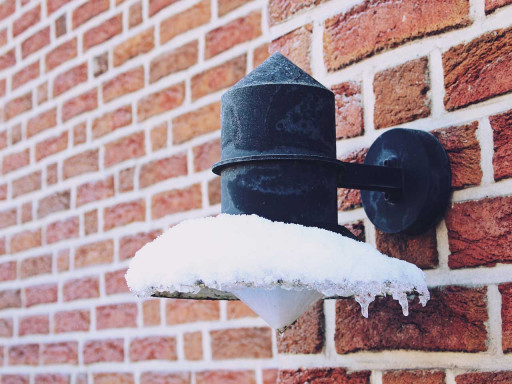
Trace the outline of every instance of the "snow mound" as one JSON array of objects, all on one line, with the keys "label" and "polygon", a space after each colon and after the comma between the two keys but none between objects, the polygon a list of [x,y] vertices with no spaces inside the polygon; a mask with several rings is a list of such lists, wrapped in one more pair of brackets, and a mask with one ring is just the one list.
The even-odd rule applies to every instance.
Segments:
[{"label": "snow mound", "polygon": [[407,293],[417,293],[423,306],[430,299],[424,273],[413,264],[383,255],[372,246],[323,229],[271,221],[255,215],[234,215],[222,214],[217,216],[185,221],[171,228],[138,251],[130,263],[126,278],[130,290],[140,297],[147,297],[160,292],[178,292],[194,294],[205,288],[226,292],[240,292],[247,288],[271,290],[278,288],[290,291],[308,290],[320,292],[319,297],[353,296],[361,306],[363,315],[368,317],[368,307],[377,295],[391,295],[402,304],[404,315],[408,314]]}]

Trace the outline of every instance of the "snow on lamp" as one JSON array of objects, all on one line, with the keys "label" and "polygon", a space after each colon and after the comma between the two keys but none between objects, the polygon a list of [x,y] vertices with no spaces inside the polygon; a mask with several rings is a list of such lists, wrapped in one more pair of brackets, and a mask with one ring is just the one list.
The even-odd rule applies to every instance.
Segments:
[{"label": "snow on lamp", "polygon": [[140,297],[154,296],[176,298],[242,300],[274,328],[281,329],[291,324],[315,302],[321,298],[353,297],[361,304],[363,315],[368,317],[368,306],[377,295],[392,295],[401,305],[407,316],[407,293],[416,293],[424,306],[429,297],[423,272],[412,264],[383,255],[370,245],[359,241],[345,228],[337,224],[337,187],[360,189],[365,212],[375,226],[386,233],[420,233],[435,224],[443,214],[449,201],[451,176],[447,155],[438,140],[428,132],[406,129],[391,129],[382,134],[371,146],[363,164],[344,163],[336,159],[335,106],[333,93],[277,52],[222,96],[221,161],[214,165],[213,172],[221,176],[222,215],[186,221],[173,227],[137,252],[126,275],[129,288]]}]

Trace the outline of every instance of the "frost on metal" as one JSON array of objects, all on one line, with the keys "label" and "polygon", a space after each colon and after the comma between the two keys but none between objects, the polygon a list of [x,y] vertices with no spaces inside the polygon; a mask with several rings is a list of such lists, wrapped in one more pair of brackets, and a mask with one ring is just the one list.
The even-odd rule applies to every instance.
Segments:
[{"label": "frost on metal", "polygon": [[[171,228],[159,237],[139,250],[131,261],[126,277],[130,290],[140,297],[159,296],[194,298],[229,298],[239,297],[276,328],[290,324],[306,310],[308,305],[323,297],[353,297],[361,305],[363,316],[368,317],[368,307],[377,295],[392,295],[402,306],[404,315],[408,314],[407,293],[417,293],[423,306],[430,299],[424,273],[417,267],[407,262],[383,255],[372,246],[323,229],[270,221],[255,215],[222,215],[186,221]],[[270,295],[282,306],[286,303],[291,307],[279,315],[264,313],[271,304]]]}]

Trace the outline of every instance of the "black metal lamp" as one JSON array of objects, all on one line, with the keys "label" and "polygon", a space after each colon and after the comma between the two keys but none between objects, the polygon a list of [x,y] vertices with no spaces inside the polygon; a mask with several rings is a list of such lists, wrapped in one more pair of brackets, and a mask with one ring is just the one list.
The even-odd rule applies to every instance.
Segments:
[{"label": "black metal lamp", "polygon": [[[394,129],[386,131],[371,146],[363,164],[346,163],[336,159],[335,116],[334,94],[280,54],[276,53],[224,94],[222,100],[221,161],[213,165],[213,172],[221,176],[222,213],[230,215],[256,215],[274,222],[295,224],[334,232],[346,238],[355,239],[351,233],[337,223],[337,187],[361,189],[363,206],[368,217],[376,227],[385,232],[417,234],[434,225],[444,212],[449,201],[451,176],[448,158],[442,146],[434,136],[426,132],[407,129]],[[196,280],[197,289],[179,291],[178,285],[166,286],[164,277],[141,284],[129,270],[127,279],[133,290],[158,296],[206,299],[235,299],[239,297],[251,305],[252,290],[248,295],[236,287],[237,282],[222,285],[212,278],[209,284],[200,275]],[[282,307],[296,299],[295,306],[300,305],[300,298],[293,298],[281,289],[283,281],[273,281],[280,290],[273,299],[267,297],[262,305]],[[363,299],[356,286],[344,287],[335,293],[346,292]],[[372,293],[388,293],[391,281],[385,281]],[[295,320],[298,315],[294,313],[285,320],[277,321],[274,326],[278,328]],[[296,278],[296,285],[290,284],[284,287],[290,292],[301,285],[300,278]],[[245,282],[248,288],[261,288],[258,282]],[[257,312],[262,313],[261,299],[259,304],[252,303]],[[304,284],[305,291],[315,291],[312,284]],[[179,241],[179,237],[168,243],[169,248]],[[150,246],[139,251],[148,254],[151,250]],[[309,302],[319,299],[320,295],[310,297]],[[338,288],[345,283],[338,282]]]}]

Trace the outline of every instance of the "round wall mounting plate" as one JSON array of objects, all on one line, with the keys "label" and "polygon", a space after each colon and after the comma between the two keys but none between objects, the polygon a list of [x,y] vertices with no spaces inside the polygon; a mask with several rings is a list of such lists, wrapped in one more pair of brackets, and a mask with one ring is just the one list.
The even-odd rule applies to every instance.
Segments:
[{"label": "round wall mounting plate", "polygon": [[434,226],[443,215],[450,199],[451,187],[451,171],[448,157],[442,145],[431,133],[412,129],[396,128],[383,133],[371,146],[363,163],[371,165],[387,166],[401,168],[403,173],[403,187],[401,193],[393,195],[388,193],[373,191],[361,191],[362,203],[367,216],[378,229],[386,233],[396,233],[419,234]]}]

